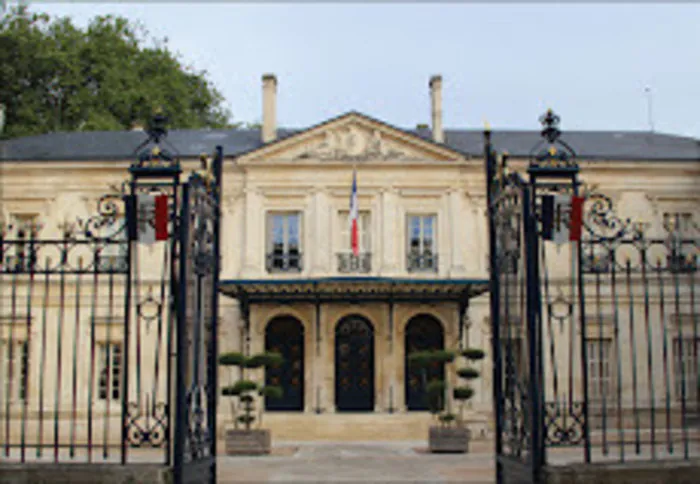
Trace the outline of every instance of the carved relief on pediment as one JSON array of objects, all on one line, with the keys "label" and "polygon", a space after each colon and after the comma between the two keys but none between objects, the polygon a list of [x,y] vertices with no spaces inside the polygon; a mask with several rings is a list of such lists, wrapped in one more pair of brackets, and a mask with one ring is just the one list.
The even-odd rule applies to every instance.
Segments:
[{"label": "carved relief on pediment", "polygon": [[306,149],[298,155],[295,159],[311,159],[349,161],[365,161],[370,159],[391,160],[408,158],[409,154],[392,146],[385,141],[378,130],[362,130],[355,126],[351,126],[339,129],[326,131],[322,141]]}]

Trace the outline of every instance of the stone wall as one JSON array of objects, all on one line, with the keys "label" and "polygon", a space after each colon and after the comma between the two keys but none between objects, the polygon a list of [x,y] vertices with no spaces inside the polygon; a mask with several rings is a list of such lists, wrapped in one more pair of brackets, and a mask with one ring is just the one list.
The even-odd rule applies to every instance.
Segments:
[{"label": "stone wall", "polygon": [[0,464],[0,482],[7,484],[37,484],[41,483],[64,484],[168,484],[173,482],[172,470],[161,465],[145,464],[132,464],[124,466],[113,464]]},{"label": "stone wall", "polygon": [[584,464],[550,467],[546,467],[544,482],[548,484],[690,484],[697,483],[700,470],[700,460],[692,460],[690,461],[681,461],[633,462],[610,464]]}]

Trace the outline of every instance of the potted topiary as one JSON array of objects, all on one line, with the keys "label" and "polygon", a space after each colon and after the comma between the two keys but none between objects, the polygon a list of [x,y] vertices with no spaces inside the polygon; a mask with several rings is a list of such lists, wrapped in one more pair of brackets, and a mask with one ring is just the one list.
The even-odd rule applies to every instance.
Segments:
[{"label": "potted topiary", "polygon": [[[458,355],[469,361],[483,360],[484,352],[478,349],[466,349],[458,352],[441,350],[420,351],[409,355],[409,362],[421,370],[423,384],[430,411],[436,419],[438,424],[430,427],[429,432],[429,451],[434,452],[467,452],[470,435],[469,430],[465,424],[463,415],[466,402],[474,396],[474,389],[467,384],[454,388],[452,393],[455,400],[459,402],[460,412],[458,416],[452,413],[450,407],[450,399],[445,396],[449,394],[449,387],[448,380],[434,379],[427,381],[427,374],[428,368],[436,364],[445,365],[453,363]],[[479,377],[479,371],[468,366],[457,370],[457,374],[461,379],[472,380]]]},{"label": "potted topiary", "polygon": [[[265,386],[247,378],[247,370],[272,367],[283,363],[283,357],[277,353],[265,353],[249,356],[236,352],[220,355],[219,362],[221,366],[238,367],[238,380],[231,385],[222,388],[222,395],[230,398],[231,412],[233,420],[233,427],[226,428],[225,435],[225,450],[228,455],[258,455],[269,454],[271,450],[271,436],[269,430],[259,428],[262,421],[262,415],[263,405],[260,405],[257,417],[255,415],[255,394],[263,398],[282,398],[282,388],[275,386]],[[252,428],[256,418],[258,422],[258,428]]]}]

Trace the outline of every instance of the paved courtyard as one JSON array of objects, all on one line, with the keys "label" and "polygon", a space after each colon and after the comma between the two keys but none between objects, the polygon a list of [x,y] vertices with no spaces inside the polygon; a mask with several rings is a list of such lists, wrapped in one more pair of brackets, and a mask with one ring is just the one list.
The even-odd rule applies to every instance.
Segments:
[{"label": "paved courtyard", "polygon": [[393,482],[434,483],[454,483],[485,484],[495,482],[493,465],[494,459],[490,446],[474,443],[468,454],[431,454],[425,451],[426,441],[413,442],[364,442],[340,443],[310,442],[296,443],[287,442],[278,444],[270,457],[241,457],[219,456],[218,461],[219,483],[256,482],[295,482],[302,483],[325,482],[338,482],[389,483]]}]

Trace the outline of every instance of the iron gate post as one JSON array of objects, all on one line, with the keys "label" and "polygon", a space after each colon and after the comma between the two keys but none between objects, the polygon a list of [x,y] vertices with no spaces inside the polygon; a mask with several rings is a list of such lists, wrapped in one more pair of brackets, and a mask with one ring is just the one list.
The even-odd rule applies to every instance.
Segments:
[{"label": "iron gate post", "polygon": [[545,460],[545,453],[544,438],[546,431],[543,415],[544,405],[542,362],[541,317],[541,300],[539,270],[538,233],[537,219],[535,213],[535,188],[531,185],[526,185],[523,189],[523,221],[525,233],[526,269],[526,295],[527,337],[529,353],[529,376],[528,386],[531,414],[531,444],[532,476],[534,484],[540,482],[541,475]]},{"label": "iron gate post", "polygon": [[185,302],[187,298],[188,267],[187,260],[183,260],[185,251],[189,243],[189,232],[190,185],[186,183],[183,187],[182,205],[179,216],[180,220],[179,245],[180,246],[178,280],[178,296],[176,300],[176,344],[175,413],[174,444],[174,460],[173,464],[174,482],[178,484],[182,482],[185,451],[186,430],[188,419],[186,401],[186,389],[185,385],[186,369],[186,360],[183,356],[187,353],[186,326],[186,313]]},{"label": "iron gate post", "polygon": [[215,484],[217,476],[216,458],[217,452],[217,404],[218,382],[218,317],[220,269],[221,262],[220,253],[220,234],[221,212],[222,186],[223,152],[222,146],[217,146],[215,152],[212,168],[213,178],[213,185],[212,189],[215,207],[214,212],[214,238],[213,242],[214,260],[213,276],[214,288],[212,292],[212,313],[210,345],[208,359],[208,381],[207,390],[208,394],[207,411],[213,459],[211,478],[211,484]]},{"label": "iron gate post", "polygon": [[496,232],[493,203],[494,195],[494,186],[496,171],[496,162],[491,141],[491,130],[487,127],[484,131],[486,182],[486,202],[489,237],[489,269],[490,275],[489,280],[491,327],[491,340],[493,356],[493,369],[492,373],[494,406],[496,410],[494,414],[495,420],[495,457],[496,479],[497,483],[501,483],[503,479],[503,473],[498,459],[503,450],[502,435],[503,431],[502,392],[502,361],[500,347],[500,323],[499,318],[500,312],[498,296],[500,292],[498,276],[496,241]]}]

